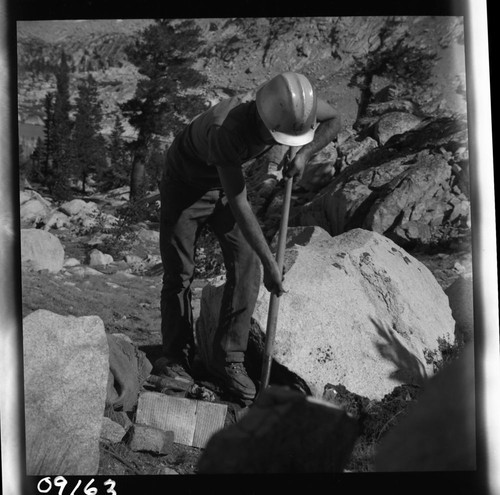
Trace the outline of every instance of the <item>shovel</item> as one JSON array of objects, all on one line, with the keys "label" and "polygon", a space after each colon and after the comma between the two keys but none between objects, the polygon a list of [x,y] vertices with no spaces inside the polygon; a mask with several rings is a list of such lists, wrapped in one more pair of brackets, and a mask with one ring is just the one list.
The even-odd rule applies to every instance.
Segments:
[{"label": "shovel", "polygon": [[[276,294],[271,293],[270,298],[267,323],[261,377],[260,393],[268,387],[270,376],[276,331],[279,307],[279,298]],[[284,256],[286,245],[287,230],[293,182],[293,178],[285,178],[285,194],[282,209],[282,214],[280,224],[276,259],[279,269],[282,274],[284,263]]]}]

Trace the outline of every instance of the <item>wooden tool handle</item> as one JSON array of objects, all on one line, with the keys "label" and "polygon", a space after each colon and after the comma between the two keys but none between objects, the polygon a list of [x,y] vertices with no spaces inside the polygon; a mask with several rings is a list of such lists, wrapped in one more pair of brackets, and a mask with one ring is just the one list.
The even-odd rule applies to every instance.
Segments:
[{"label": "wooden tool handle", "polygon": [[[266,331],[266,335],[261,378],[261,390],[263,390],[268,386],[269,382],[277,323],[279,306],[279,298],[276,294],[271,293],[270,298],[267,324]],[[285,185],[285,194],[282,209],[282,214],[279,233],[276,259],[280,272],[283,272],[288,222],[293,182],[293,178],[287,178]]]}]

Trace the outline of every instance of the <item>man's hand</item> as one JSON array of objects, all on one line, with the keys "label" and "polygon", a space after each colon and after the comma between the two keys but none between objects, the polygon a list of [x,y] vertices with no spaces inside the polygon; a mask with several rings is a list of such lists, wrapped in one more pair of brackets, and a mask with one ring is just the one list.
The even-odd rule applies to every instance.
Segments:
[{"label": "man's hand", "polygon": [[268,266],[264,266],[264,278],[263,280],[265,288],[270,292],[280,297],[285,291],[282,284],[284,278],[282,272],[280,271],[277,263],[273,262]]},{"label": "man's hand", "polygon": [[303,174],[306,165],[315,154],[322,149],[336,137],[340,129],[341,124],[340,118],[332,107],[325,101],[318,98],[317,119],[319,125],[316,130],[313,141],[301,147],[291,147],[285,156],[279,168],[283,168],[283,177],[293,178],[296,181],[300,180]]},{"label": "man's hand", "polygon": [[307,159],[305,154],[298,152],[291,160],[288,153],[285,157],[283,164],[283,176],[289,178],[294,178],[295,181],[299,181],[303,174],[305,167],[307,163]]}]

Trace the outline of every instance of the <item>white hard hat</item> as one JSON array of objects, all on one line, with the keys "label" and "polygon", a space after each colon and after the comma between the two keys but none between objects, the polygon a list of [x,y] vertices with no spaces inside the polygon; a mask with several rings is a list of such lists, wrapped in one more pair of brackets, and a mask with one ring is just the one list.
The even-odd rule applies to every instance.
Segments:
[{"label": "white hard hat", "polygon": [[301,146],[313,141],[316,124],[317,99],[315,90],[310,82],[304,75],[292,72],[285,72],[278,75],[260,87],[256,94],[256,104],[259,115],[267,128],[278,143],[290,146]]}]

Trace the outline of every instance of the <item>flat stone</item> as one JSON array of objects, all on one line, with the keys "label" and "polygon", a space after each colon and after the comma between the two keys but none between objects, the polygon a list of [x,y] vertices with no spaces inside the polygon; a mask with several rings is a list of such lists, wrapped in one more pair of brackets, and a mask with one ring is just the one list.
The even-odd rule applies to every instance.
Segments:
[{"label": "flat stone", "polygon": [[108,441],[112,443],[117,443],[121,441],[125,435],[126,431],[124,427],[107,417],[103,417],[101,435],[101,439]]},{"label": "flat stone", "polygon": [[136,423],[129,432],[130,436],[129,440],[127,442],[128,446],[134,451],[142,451],[151,452],[164,455],[167,454],[171,451],[174,438],[174,432],[164,430],[150,426]]}]

